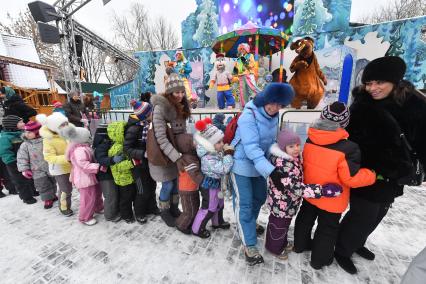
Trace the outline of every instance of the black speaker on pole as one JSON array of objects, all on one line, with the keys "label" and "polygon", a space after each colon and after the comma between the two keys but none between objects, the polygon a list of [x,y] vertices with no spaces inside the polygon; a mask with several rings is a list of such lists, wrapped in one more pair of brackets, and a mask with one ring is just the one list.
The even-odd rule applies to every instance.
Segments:
[{"label": "black speaker on pole", "polygon": [[82,57],[83,47],[83,37],[80,35],[75,35],[75,37],[76,53],[77,57]]},{"label": "black speaker on pole", "polygon": [[46,23],[55,20],[59,19],[60,17],[57,13],[54,7],[51,5],[41,1],[35,1],[28,4],[29,9],[33,18],[34,18],[35,22],[42,22]]},{"label": "black speaker on pole", "polygon": [[55,44],[60,43],[60,39],[59,30],[54,26],[45,23],[39,22],[37,23],[41,41],[45,43]]}]

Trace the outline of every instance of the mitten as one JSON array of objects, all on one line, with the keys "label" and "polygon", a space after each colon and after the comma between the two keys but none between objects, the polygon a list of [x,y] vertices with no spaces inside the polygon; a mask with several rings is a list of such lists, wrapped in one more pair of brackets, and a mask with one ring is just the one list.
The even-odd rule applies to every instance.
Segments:
[{"label": "mitten", "polygon": [[322,186],[321,192],[322,196],[327,197],[335,197],[339,196],[342,192],[343,191],[342,187],[338,184],[332,183],[327,183]]},{"label": "mitten", "polygon": [[223,146],[224,154],[225,155],[233,155],[235,150],[234,147],[228,144],[226,144]]},{"label": "mitten", "polygon": [[113,163],[116,164],[120,162],[124,159],[123,155],[115,155],[112,160],[113,160]]},{"label": "mitten", "polygon": [[32,171],[30,170],[26,170],[22,172],[22,174],[25,178],[30,179],[32,179],[33,175]]}]

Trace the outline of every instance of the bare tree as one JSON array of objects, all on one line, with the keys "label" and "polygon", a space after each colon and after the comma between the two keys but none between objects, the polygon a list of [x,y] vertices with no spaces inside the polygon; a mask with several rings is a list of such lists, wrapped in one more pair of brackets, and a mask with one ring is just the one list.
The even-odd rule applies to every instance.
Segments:
[{"label": "bare tree", "polygon": [[363,16],[356,20],[358,22],[371,24],[408,18],[425,15],[426,13],[426,0],[392,0],[389,1],[381,7],[375,10],[369,14]]},{"label": "bare tree", "polygon": [[84,78],[86,82],[90,82],[97,83],[104,69],[105,61],[106,54],[100,50],[89,43],[84,42],[82,58],[82,65],[84,69]]},{"label": "bare tree", "polygon": [[170,23],[169,24],[163,16],[151,21],[147,11],[143,5],[139,3],[133,3],[128,14],[129,15],[119,16],[114,13],[113,20],[113,25],[116,36],[116,42],[126,50],[130,52],[139,51],[151,51],[159,49],[172,49],[177,47],[178,42],[176,33]]},{"label": "bare tree", "polygon": [[11,23],[8,25],[3,22],[0,22],[0,31],[8,34],[32,38],[36,49],[40,59],[41,63],[57,67],[56,73],[54,74],[56,78],[62,77],[61,61],[59,54],[59,47],[55,45],[52,45],[41,42],[36,22],[34,20],[31,15],[28,9],[24,13],[20,12],[16,18],[12,17],[8,12],[7,16],[7,20]]},{"label": "bare tree", "polygon": [[103,71],[107,79],[110,84],[119,84],[133,79],[137,73],[137,69],[130,67],[124,63],[119,59],[115,58],[109,58],[105,63],[103,66]]}]

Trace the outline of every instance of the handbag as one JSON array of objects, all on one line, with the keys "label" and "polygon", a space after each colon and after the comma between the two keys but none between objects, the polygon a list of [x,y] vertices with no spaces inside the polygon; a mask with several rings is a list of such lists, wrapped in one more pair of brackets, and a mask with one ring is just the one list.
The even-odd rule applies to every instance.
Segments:
[{"label": "handbag", "polygon": [[423,182],[425,177],[425,174],[423,166],[420,161],[416,152],[412,147],[398,123],[394,117],[387,111],[385,111],[386,115],[393,121],[396,126],[398,132],[403,145],[407,149],[409,154],[411,158],[412,167],[411,172],[407,175],[397,180],[398,185],[416,186],[420,186]]},{"label": "handbag", "polygon": [[[147,140],[146,144],[147,158],[150,163],[155,166],[161,166],[165,167],[174,163],[164,154],[159,145],[155,136],[155,131],[154,124],[152,121],[150,127],[147,133]],[[166,124],[166,132],[167,138],[172,145],[176,148],[175,145],[176,145],[173,133],[171,128]]]}]

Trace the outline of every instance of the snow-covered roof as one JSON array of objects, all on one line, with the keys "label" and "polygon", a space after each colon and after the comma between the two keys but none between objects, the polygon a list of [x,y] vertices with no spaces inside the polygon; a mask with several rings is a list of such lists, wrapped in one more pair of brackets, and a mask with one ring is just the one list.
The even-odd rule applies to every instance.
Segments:
[{"label": "snow-covered roof", "polygon": [[[12,64],[8,64],[4,67],[4,71],[6,79],[15,85],[21,87],[39,89],[50,89],[46,75],[43,70]],[[1,34],[0,37],[0,55],[28,61],[36,63],[41,63],[32,39],[13,35]]]}]

